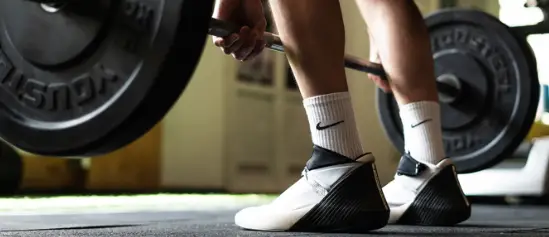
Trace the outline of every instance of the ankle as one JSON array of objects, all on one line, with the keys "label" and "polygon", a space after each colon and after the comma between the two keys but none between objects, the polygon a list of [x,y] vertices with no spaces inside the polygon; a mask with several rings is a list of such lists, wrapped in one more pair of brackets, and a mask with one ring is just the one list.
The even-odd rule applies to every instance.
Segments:
[{"label": "ankle", "polygon": [[418,161],[430,164],[436,164],[440,161],[445,158],[445,152],[443,148],[440,115],[440,107],[438,103],[430,101],[419,101],[400,106],[400,114],[403,126],[405,143],[405,150]]},{"label": "ankle", "polygon": [[311,135],[313,144],[332,151],[352,159],[359,157],[364,153],[356,125],[354,112],[351,97],[349,92],[339,92],[307,98],[303,101],[310,127]]}]

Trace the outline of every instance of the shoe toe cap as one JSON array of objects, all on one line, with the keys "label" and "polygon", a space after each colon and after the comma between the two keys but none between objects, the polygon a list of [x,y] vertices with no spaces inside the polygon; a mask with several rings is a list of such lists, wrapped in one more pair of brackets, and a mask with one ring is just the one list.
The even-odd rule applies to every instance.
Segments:
[{"label": "shoe toe cap", "polygon": [[248,207],[238,212],[235,216],[234,220],[236,225],[244,229],[270,231],[284,231],[289,229],[302,217],[308,212],[310,208],[303,208],[295,210],[286,210],[270,205],[262,205],[264,206]]}]

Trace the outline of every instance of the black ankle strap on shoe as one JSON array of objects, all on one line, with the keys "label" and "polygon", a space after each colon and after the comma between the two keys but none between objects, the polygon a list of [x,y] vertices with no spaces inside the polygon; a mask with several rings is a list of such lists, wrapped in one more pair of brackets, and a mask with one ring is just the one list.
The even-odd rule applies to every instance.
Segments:
[{"label": "black ankle strap on shoe", "polygon": [[427,167],[425,164],[421,163],[414,159],[408,154],[404,154],[401,158],[397,169],[397,175],[403,175],[410,176],[414,177],[420,175]]},{"label": "black ankle strap on shoe", "polygon": [[313,148],[312,157],[307,161],[306,166],[307,170],[312,170],[325,167],[356,162],[351,159],[332,151],[323,148],[315,145]]}]

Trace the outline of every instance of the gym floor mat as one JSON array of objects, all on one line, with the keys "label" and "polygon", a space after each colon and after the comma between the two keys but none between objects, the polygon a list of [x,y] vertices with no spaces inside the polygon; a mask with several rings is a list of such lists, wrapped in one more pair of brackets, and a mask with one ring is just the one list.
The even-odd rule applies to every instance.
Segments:
[{"label": "gym floor mat", "polygon": [[[504,206],[474,205],[473,215],[469,221],[455,227],[388,226],[380,230],[365,234],[335,234],[258,232],[239,229],[233,223],[234,214],[242,207],[268,202],[273,197],[256,195],[231,196],[225,195],[156,195],[150,196],[88,197],[41,198],[33,199],[0,199],[2,210],[0,214],[0,227],[2,236],[240,236],[390,236],[469,236],[473,235],[490,236],[549,236],[549,207],[531,206]],[[5,207],[7,203],[14,204],[18,202],[19,206]]]}]

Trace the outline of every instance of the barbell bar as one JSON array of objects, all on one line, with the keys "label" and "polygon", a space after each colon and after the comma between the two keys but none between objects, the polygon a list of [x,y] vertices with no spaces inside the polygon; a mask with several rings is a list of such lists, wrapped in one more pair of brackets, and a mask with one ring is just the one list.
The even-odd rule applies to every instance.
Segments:
[{"label": "barbell bar", "polygon": [[[459,78],[454,75],[445,75],[442,77],[438,77],[436,83],[438,92],[442,102],[454,102],[460,94],[461,87]],[[388,79],[387,75],[382,66],[382,65],[370,62],[361,58],[347,54],[344,58],[344,66],[347,68],[362,72],[363,72],[378,76],[382,79],[387,81]],[[239,31],[240,28],[229,22],[223,21],[218,19],[212,18],[210,22],[209,34],[213,36],[222,37],[226,37],[234,33]],[[284,46],[279,36],[269,32],[264,32],[264,39],[266,43],[266,48],[279,52],[284,53]]]}]

